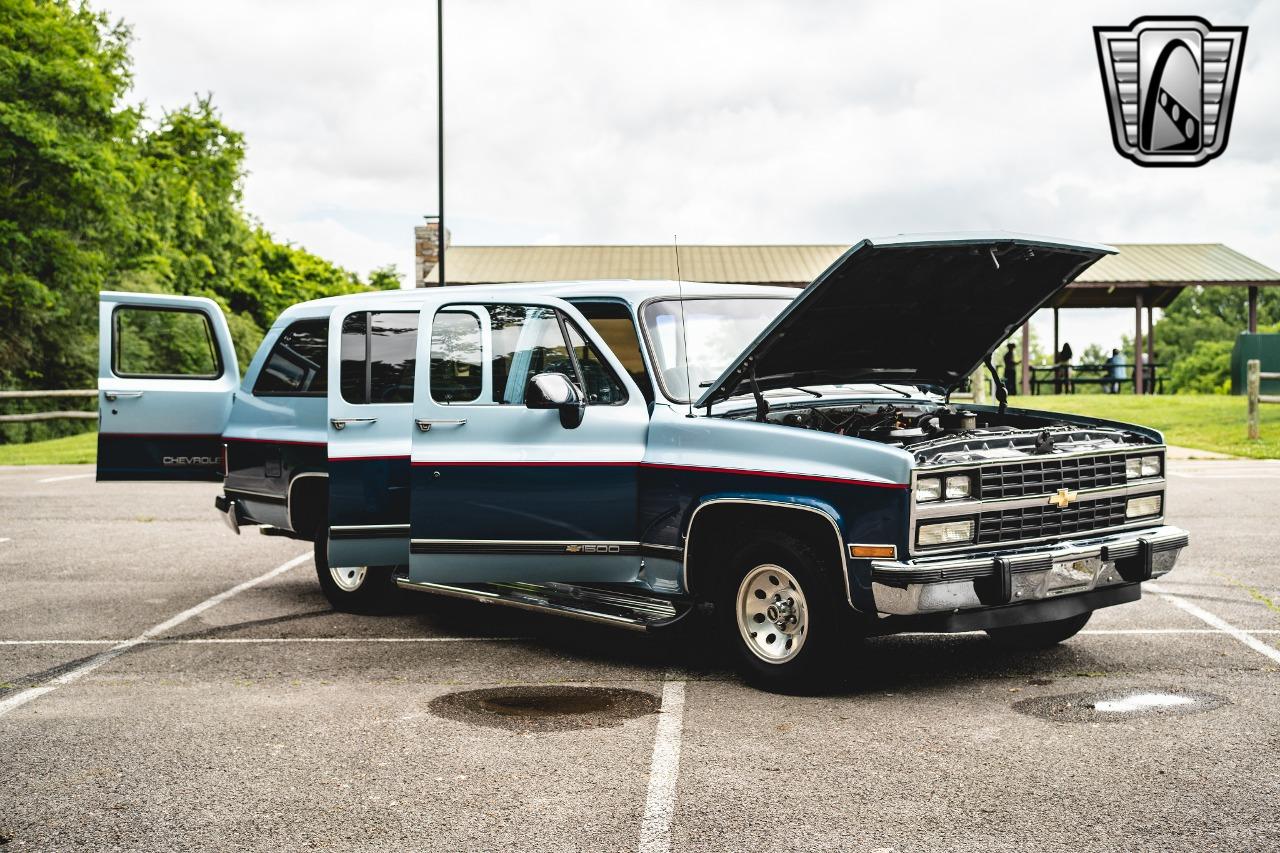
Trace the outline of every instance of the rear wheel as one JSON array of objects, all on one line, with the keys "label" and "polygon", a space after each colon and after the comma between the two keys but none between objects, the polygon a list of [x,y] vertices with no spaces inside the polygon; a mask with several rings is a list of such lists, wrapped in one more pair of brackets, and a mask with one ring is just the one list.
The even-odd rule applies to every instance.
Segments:
[{"label": "rear wheel", "polygon": [[785,692],[808,690],[836,677],[835,666],[856,639],[842,594],[836,596],[822,556],[804,542],[787,534],[765,532],[751,539],[735,552],[722,579],[716,609],[720,616],[720,631],[740,672],[749,682],[764,689]]},{"label": "rear wheel", "polygon": [[325,596],[335,610],[362,613],[374,612],[387,608],[397,591],[393,577],[394,566],[331,567],[328,563],[327,550],[328,538],[327,529],[321,529],[316,537],[314,547],[314,559],[318,581]]},{"label": "rear wheel", "polygon": [[1020,626],[986,629],[986,632],[993,641],[1010,648],[1047,648],[1067,640],[1079,632],[1089,621],[1093,611],[1089,611],[1066,619]]}]

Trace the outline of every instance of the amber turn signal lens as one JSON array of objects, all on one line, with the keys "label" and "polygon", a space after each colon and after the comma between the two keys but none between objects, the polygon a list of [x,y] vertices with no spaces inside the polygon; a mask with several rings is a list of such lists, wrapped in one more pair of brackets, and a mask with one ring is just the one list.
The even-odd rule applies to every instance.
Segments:
[{"label": "amber turn signal lens", "polygon": [[848,546],[851,558],[869,558],[892,559],[896,557],[896,546],[892,545],[862,545],[852,544]]}]

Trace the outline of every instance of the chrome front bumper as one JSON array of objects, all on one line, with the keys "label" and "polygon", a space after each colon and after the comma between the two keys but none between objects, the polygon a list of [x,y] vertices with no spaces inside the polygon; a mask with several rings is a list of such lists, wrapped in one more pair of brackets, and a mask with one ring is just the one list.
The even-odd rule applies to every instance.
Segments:
[{"label": "chrome front bumper", "polygon": [[885,615],[914,615],[1001,606],[1045,599],[1156,578],[1170,571],[1189,540],[1187,532],[1174,526],[1159,526],[1046,546],[1015,548],[980,554],[951,555],[905,561],[871,561],[872,587],[878,613]]}]

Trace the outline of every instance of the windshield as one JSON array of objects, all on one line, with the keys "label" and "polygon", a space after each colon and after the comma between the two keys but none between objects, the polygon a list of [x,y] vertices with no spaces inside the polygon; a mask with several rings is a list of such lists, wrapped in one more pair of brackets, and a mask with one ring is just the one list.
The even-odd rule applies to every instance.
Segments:
[{"label": "windshield", "polygon": [[[644,306],[641,316],[657,377],[666,396],[675,402],[688,402],[698,397],[790,302],[786,297],[686,298],[681,312],[681,300],[671,299],[656,300]],[[689,353],[686,379],[685,349],[686,342]],[[690,394],[690,381],[695,391]]]}]

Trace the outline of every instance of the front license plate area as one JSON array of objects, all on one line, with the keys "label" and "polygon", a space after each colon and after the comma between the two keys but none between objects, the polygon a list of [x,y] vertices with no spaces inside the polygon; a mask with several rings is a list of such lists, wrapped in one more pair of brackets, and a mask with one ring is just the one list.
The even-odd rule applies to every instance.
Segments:
[{"label": "front license plate area", "polygon": [[1051,596],[1090,590],[1102,566],[1102,560],[1098,557],[1054,562],[1048,576],[1046,586],[1046,595]]}]

